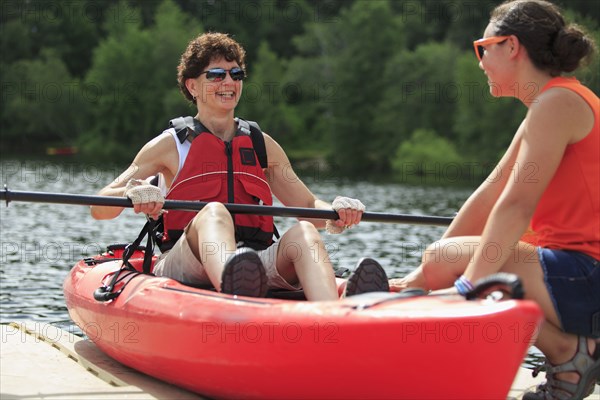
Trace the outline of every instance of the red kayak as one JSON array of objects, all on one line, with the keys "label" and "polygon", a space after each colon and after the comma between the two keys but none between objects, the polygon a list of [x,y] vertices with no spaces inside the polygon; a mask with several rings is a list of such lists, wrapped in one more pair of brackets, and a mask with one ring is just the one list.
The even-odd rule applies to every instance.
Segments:
[{"label": "red kayak", "polygon": [[[398,399],[497,399],[506,398],[518,369],[542,322],[542,314],[536,303],[520,300],[495,301],[485,300],[470,301],[430,296],[411,297],[390,293],[370,293],[330,302],[311,302],[278,298],[253,298],[221,294],[211,290],[186,286],[167,278],[121,270],[121,251],[115,250],[77,263],[64,282],[64,293],[71,318],[101,350],[121,363],[152,376],[209,397],[230,398],[279,399],[283,398]],[[109,301],[97,301],[93,293],[119,272],[121,280],[114,289],[121,294]],[[142,251],[136,251],[131,261],[136,268],[141,268]]]}]

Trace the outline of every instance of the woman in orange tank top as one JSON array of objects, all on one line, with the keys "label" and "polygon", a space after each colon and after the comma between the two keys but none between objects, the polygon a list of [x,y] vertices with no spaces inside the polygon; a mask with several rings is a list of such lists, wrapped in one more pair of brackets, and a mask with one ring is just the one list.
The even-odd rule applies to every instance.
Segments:
[{"label": "woman in orange tank top", "polygon": [[441,240],[429,247],[419,268],[405,278],[389,281],[392,290],[414,287],[465,294],[476,280],[500,271],[519,275],[528,298],[537,301],[546,318],[535,344],[546,355],[546,383],[538,387],[536,392],[526,393],[525,399],[583,398],[592,393],[596,379],[600,376],[600,225],[600,101],[594,93],[574,79],[561,77],[562,73],[575,71],[595,47],[592,39],[575,26],[566,24],[557,7],[551,3],[539,0],[518,0],[505,3],[494,9],[482,39],[473,42],[480,67],[487,76],[491,94],[496,97],[517,97],[529,109],[505,154],[490,177],[470,196]]}]

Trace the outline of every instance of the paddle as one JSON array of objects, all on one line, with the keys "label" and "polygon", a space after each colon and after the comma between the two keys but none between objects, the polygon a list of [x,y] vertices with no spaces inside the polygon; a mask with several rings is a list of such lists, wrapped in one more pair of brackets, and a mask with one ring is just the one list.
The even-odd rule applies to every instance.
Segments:
[{"label": "paddle", "polygon": [[[62,204],[82,205],[113,206],[133,208],[131,200],[127,198],[92,195],[68,194],[44,192],[11,191],[5,186],[0,193],[0,200],[5,200],[7,205],[12,201],[36,202]],[[319,209],[235,204],[225,203],[226,208],[231,212],[239,214],[248,214],[304,218],[329,219],[335,220],[339,217],[335,211]],[[403,214],[396,214],[373,212],[364,212],[361,221],[392,223],[400,223],[443,226],[450,225],[452,217],[427,216]],[[208,202],[181,201],[175,200],[166,200],[162,207],[167,210],[200,211]]]}]

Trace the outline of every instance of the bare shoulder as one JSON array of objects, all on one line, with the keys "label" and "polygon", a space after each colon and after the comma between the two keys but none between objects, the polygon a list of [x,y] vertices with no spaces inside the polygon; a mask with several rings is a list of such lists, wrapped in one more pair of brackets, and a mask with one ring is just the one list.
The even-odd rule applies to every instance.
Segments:
[{"label": "bare shoulder", "polygon": [[263,132],[263,136],[265,140],[265,146],[267,154],[268,161],[270,166],[273,164],[280,164],[288,160],[286,153],[276,140],[275,140],[268,134]]},{"label": "bare shoulder", "polygon": [[556,87],[548,90],[540,95],[537,100],[531,106],[527,117],[528,123],[528,132],[553,132],[558,135],[565,135],[565,139],[570,143],[576,142],[584,138],[592,129],[594,122],[594,115],[592,110],[585,100],[576,93],[568,89]]},{"label": "bare shoulder", "polygon": [[131,179],[145,179],[159,173],[163,174],[166,180],[170,183],[179,166],[179,155],[177,151],[177,147],[173,138],[169,133],[163,133],[151,140],[142,147],[133,160],[130,166],[116,179],[107,187],[112,188],[124,187],[127,182]]},{"label": "bare shoulder", "polygon": [[[265,140],[265,145],[267,153],[269,165],[265,172],[267,178],[274,196],[287,206],[304,207],[315,207],[317,199],[300,178],[296,174],[292,167],[287,155],[279,143],[266,133],[263,133]],[[320,222],[314,222],[318,225]]]},{"label": "bare shoulder", "polygon": [[[300,180],[295,173],[292,167],[289,159],[283,148],[279,144],[279,143],[266,133],[263,133],[265,140],[265,144],[268,160],[268,168],[264,171],[270,183],[274,189],[280,185],[287,186],[291,183],[298,183]],[[281,201],[281,197],[277,196]]]},{"label": "bare shoulder", "polygon": [[170,133],[165,131],[148,142],[143,146],[142,151],[177,151],[174,139]]},{"label": "bare shoulder", "polygon": [[265,140],[265,144],[267,148],[267,151],[269,151],[269,149],[274,149],[272,148],[279,147],[280,149],[280,145],[268,134],[264,132],[262,132],[263,136]]},{"label": "bare shoulder", "polygon": [[138,153],[135,158],[133,163],[139,168],[143,170],[150,175],[154,175],[158,173],[162,173],[167,176],[174,176],[177,172],[178,168],[179,158],[177,147],[173,138],[168,132],[164,132],[146,143]]}]

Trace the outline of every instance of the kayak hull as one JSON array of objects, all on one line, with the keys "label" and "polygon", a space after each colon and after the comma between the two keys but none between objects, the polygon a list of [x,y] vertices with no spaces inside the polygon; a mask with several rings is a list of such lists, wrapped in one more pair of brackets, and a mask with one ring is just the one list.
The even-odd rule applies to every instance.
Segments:
[{"label": "kayak hull", "polygon": [[491,399],[506,398],[513,380],[529,346],[535,338],[542,319],[541,311],[533,302],[512,300],[500,302],[455,300],[433,296],[405,298],[386,293],[365,294],[333,302],[315,302],[238,297],[183,285],[171,279],[138,274],[123,278],[121,295],[109,302],[95,301],[93,292],[119,270],[120,262],[115,260],[93,265],[81,261],[73,268],[64,283],[64,293],[71,318],[102,351],[125,365],[155,377],[209,397],[224,398],[400,398]]}]

